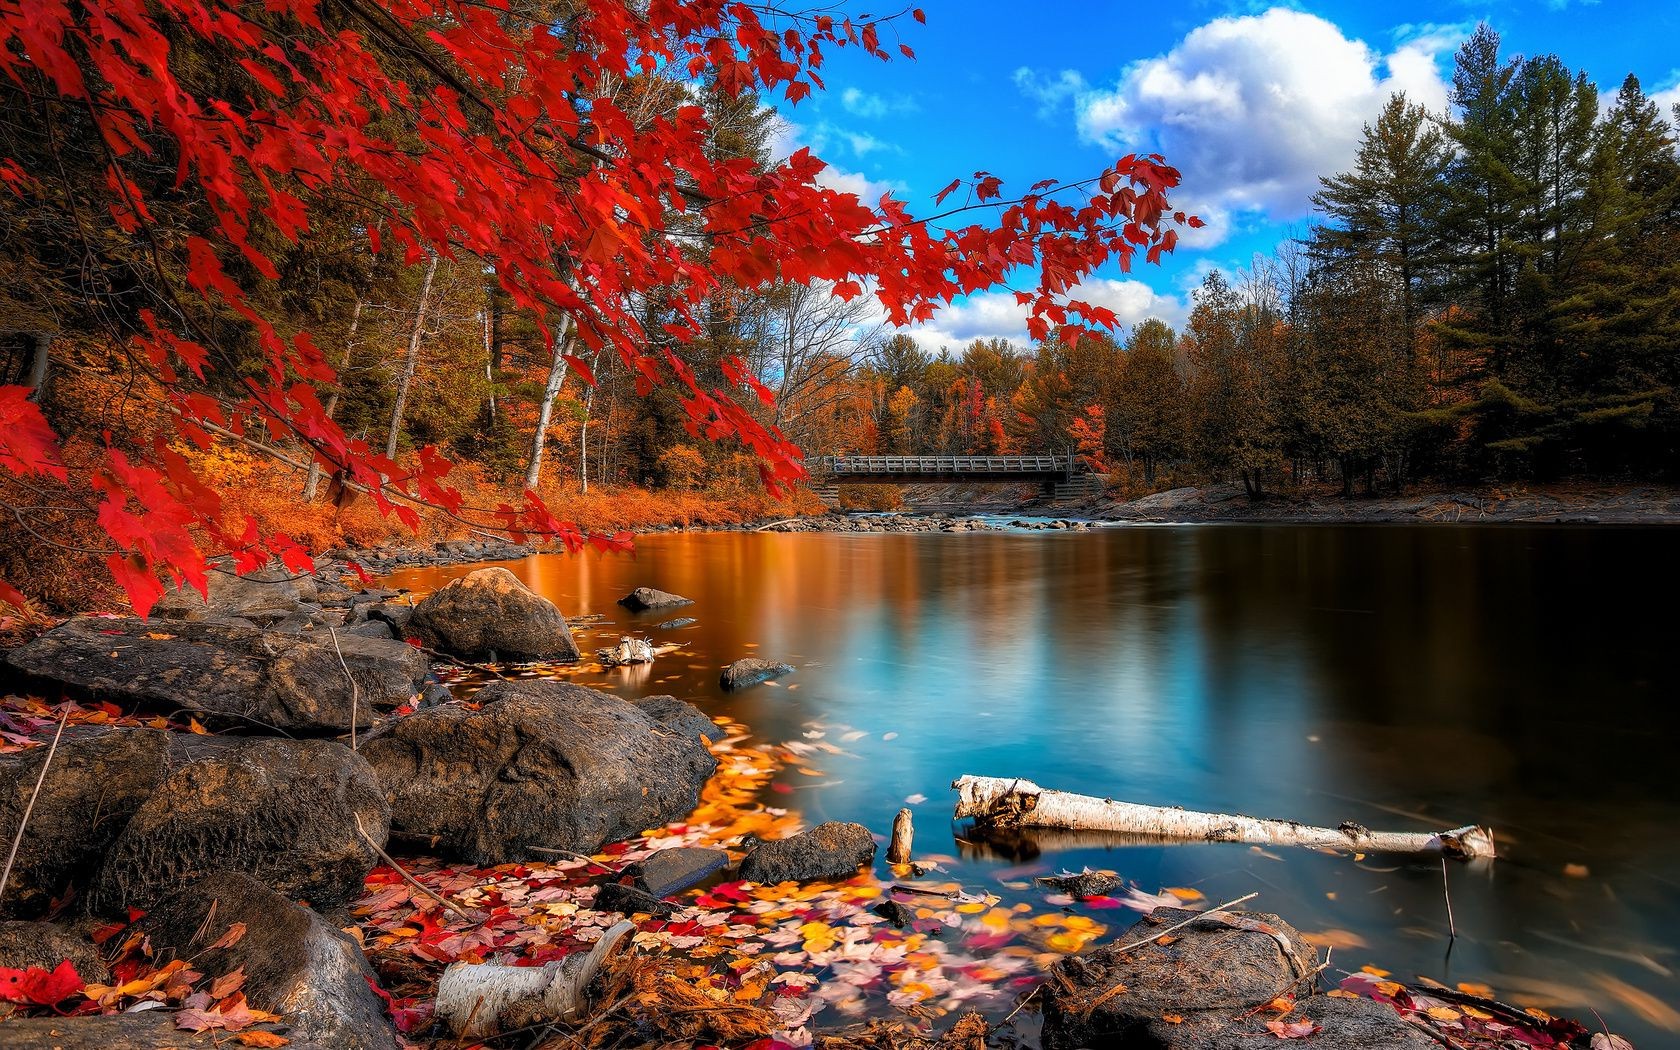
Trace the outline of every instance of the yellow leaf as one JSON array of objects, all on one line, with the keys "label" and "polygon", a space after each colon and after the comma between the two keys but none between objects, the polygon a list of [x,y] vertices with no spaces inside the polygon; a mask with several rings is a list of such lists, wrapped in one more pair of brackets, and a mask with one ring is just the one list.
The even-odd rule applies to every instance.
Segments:
[{"label": "yellow leaf", "polygon": [[1189,902],[1204,899],[1204,894],[1196,889],[1181,887],[1172,887],[1164,890],[1163,892],[1178,898],[1182,901]]},{"label": "yellow leaf", "polygon": [[1182,1015],[1167,1013],[1169,1014],[1163,1014],[1161,1018],[1164,1022],[1175,1025],[1183,1023],[1184,1019]]},{"label": "yellow leaf", "polygon": [[202,735],[209,735],[207,730],[194,718],[189,718],[189,728],[192,733]]},{"label": "yellow leaf", "polygon": [[1457,989],[1462,992],[1483,998],[1493,998],[1493,991],[1491,986],[1482,983],[1470,982],[1458,982]]},{"label": "yellow leaf", "polygon": [[1361,966],[1361,972],[1380,978],[1386,978],[1391,976],[1391,972],[1371,965]]},{"label": "yellow leaf", "polygon": [[1338,988],[1331,990],[1327,993],[1329,997],[1348,999],[1358,999],[1362,997],[1356,993]]},{"label": "yellow leaf", "polygon": [[283,1047],[289,1044],[289,1039],[274,1033],[262,1031],[247,1031],[234,1035],[235,1041],[244,1046],[263,1048],[276,1048]]},{"label": "yellow leaf", "polygon": [[1434,1020],[1445,1022],[1455,1022],[1460,1020],[1462,1015],[1459,1011],[1447,1006],[1436,1006],[1428,1009],[1427,1014]]}]

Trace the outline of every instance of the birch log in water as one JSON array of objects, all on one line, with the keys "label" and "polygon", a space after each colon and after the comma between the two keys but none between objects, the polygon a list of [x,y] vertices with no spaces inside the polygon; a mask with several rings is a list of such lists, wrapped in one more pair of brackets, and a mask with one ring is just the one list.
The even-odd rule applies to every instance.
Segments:
[{"label": "birch log in water", "polygon": [[1035,827],[1108,832],[1173,839],[1288,846],[1325,847],[1375,853],[1438,853],[1463,859],[1496,857],[1493,834],[1487,827],[1471,826],[1430,833],[1376,832],[1349,821],[1336,828],[1316,827],[1290,821],[1149,806],[1044,789],[1025,779],[961,776],[951,786],[960,793],[955,812],[956,818],[973,817],[983,825],[1006,828]]}]

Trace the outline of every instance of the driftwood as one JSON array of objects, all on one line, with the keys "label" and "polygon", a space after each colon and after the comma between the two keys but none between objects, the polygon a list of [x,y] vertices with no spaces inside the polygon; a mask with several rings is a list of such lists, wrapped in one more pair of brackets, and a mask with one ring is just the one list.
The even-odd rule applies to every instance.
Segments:
[{"label": "driftwood", "polygon": [[596,650],[596,656],[605,667],[624,666],[639,664],[651,664],[656,657],[680,649],[679,645],[671,643],[656,646],[644,639],[621,636],[619,644],[613,647]]},{"label": "driftwood", "polygon": [[892,828],[891,840],[887,853],[888,862],[895,865],[904,865],[910,863],[913,849],[913,823],[911,809],[901,808],[895,818]]},{"label": "driftwood", "polygon": [[1437,853],[1462,859],[1496,857],[1493,833],[1487,828],[1470,826],[1430,833],[1378,832],[1350,822],[1335,828],[1314,827],[1295,822],[1142,805],[1045,789],[1027,780],[964,775],[951,785],[959,794],[954,816],[975,818],[981,825],[1001,828],[1042,827],[1141,835],[1165,839],[1329,848],[1378,853]]},{"label": "driftwood", "polygon": [[622,939],[634,931],[634,924],[623,920],[605,931],[587,955],[576,955],[535,968],[491,963],[454,963],[445,969],[437,988],[435,1014],[457,1037],[478,1038],[527,1027],[542,1021],[576,1020],[587,1006],[586,992],[607,958]]}]

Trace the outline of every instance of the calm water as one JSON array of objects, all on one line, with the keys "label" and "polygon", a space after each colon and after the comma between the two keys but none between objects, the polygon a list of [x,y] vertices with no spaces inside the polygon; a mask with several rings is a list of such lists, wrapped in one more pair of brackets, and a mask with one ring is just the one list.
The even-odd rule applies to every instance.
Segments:
[{"label": "calm water", "polygon": [[[840,755],[814,755],[820,778],[784,772],[792,793],[775,796],[811,820],[854,819],[884,833],[898,807],[916,795],[917,855],[949,854],[957,878],[994,891],[1029,868],[1112,868],[1147,889],[1189,885],[1220,901],[1258,890],[1258,905],[1335,944],[1340,969],[1374,963],[1401,975],[1488,983],[1506,999],[1599,1013],[1642,1048],[1675,1045],[1680,1029],[1680,715],[1680,532],[1658,529],[1223,526],[1107,529],[1086,534],[855,535],[701,534],[645,537],[634,556],[541,556],[508,565],[568,614],[604,613],[614,624],[579,639],[586,650],[679,614],[700,622],[670,635],[686,646],[649,669],[620,669],[582,680],[630,696],[669,692],[743,721],[770,742],[866,731]],[[1033,778],[1042,785],[1143,802],[1414,831],[1481,822],[1495,827],[1504,856],[1492,864],[1449,866],[1459,939],[1449,947],[1440,863],[1213,845],[1139,847],[1047,839],[998,846],[965,842],[950,818],[950,781],[962,773]],[[724,697],[717,669],[744,654],[786,660],[799,670],[778,684]],[[644,583],[695,598],[693,607],[631,616],[613,602]],[[427,591],[471,567],[402,573],[393,582]]]}]

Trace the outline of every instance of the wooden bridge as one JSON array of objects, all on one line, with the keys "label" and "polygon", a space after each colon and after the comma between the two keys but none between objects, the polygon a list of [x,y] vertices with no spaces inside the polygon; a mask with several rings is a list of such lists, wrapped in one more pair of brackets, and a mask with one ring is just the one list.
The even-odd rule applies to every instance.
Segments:
[{"label": "wooden bridge", "polygon": [[839,484],[1041,484],[1047,495],[1061,500],[1100,492],[1100,480],[1077,457],[1018,455],[1014,456],[828,456],[805,460],[813,491],[831,505],[837,502]]}]

